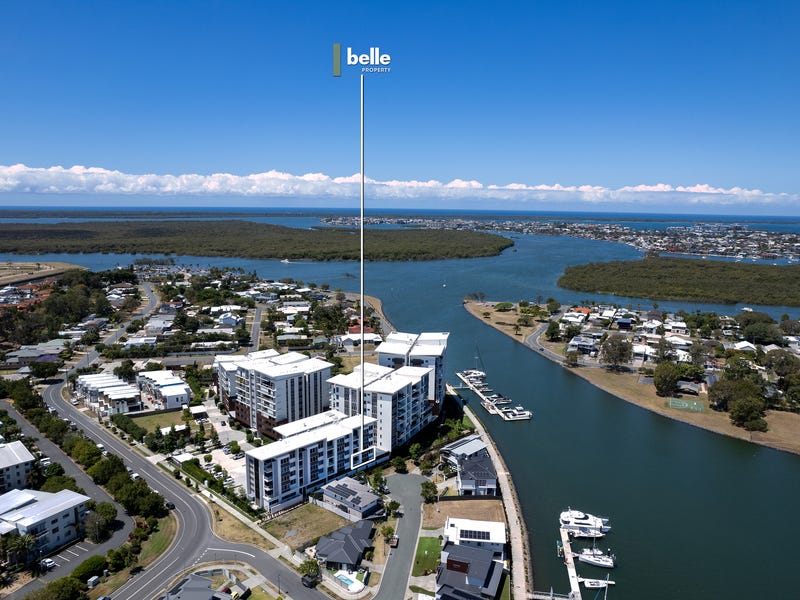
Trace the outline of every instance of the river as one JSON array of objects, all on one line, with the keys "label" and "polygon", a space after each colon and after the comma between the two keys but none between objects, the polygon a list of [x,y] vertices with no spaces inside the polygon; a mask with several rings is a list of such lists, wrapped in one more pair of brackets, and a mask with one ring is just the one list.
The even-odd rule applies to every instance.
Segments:
[{"label": "river", "polygon": [[[568,592],[566,569],[556,556],[557,514],[568,506],[611,517],[613,529],[601,544],[614,550],[620,564],[610,575],[617,583],[608,597],[622,599],[671,599],[746,598],[765,593],[787,596],[794,587],[792,544],[800,532],[800,523],[787,513],[800,497],[800,457],[710,433],[658,416],[609,395],[471,317],[461,304],[465,294],[482,291],[491,300],[514,300],[554,297],[566,304],[588,299],[612,302],[613,298],[561,290],[554,284],[565,266],[595,260],[632,259],[639,252],[620,244],[545,236],[516,236],[516,245],[498,257],[421,263],[371,263],[366,268],[366,293],[382,298],[387,318],[403,331],[449,331],[448,379],[455,383],[454,371],[474,366],[478,354],[494,388],[535,412],[531,422],[503,422],[474,406],[499,447],[513,475],[531,537],[536,588]],[[287,277],[357,292],[356,263],[310,263],[187,257],[177,260],[184,264],[240,267],[272,280]],[[100,269],[131,263],[130,255],[0,255],[0,260],[63,261]],[[735,315],[740,307],[660,303],[661,310],[699,309]],[[581,564],[578,571],[584,576],[605,577],[605,571]],[[617,303],[650,308],[652,300],[616,299]],[[797,309],[774,307],[766,310],[777,316],[785,312],[796,318]]]}]

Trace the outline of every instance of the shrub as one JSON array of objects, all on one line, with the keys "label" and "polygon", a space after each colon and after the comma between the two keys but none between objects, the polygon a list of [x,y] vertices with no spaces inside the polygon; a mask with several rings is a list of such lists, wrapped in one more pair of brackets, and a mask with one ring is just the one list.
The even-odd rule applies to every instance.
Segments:
[{"label": "shrub", "polygon": [[84,582],[93,576],[98,575],[102,575],[108,564],[105,557],[96,555],[88,558],[78,565],[73,571],[72,576]]}]

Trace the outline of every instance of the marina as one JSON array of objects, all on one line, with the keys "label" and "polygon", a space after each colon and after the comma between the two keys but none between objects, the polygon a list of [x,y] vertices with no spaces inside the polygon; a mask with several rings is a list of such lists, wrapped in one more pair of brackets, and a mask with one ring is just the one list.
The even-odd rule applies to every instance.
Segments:
[{"label": "marina", "polygon": [[511,421],[530,420],[534,413],[520,405],[508,407],[513,401],[490,388],[486,381],[486,372],[476,369],[470,369],[456,373],[457,377],[464,383],[466,387],[478,396],[482,407],[490,414],[499,415],[504,421]]}]

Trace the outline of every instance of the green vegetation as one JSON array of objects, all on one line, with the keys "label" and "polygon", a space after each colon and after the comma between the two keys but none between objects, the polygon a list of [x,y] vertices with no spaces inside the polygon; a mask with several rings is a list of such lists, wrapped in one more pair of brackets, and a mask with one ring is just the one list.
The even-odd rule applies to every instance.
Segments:
[{"label": "green vegetation", "polygon": [[616,261],[567,267],[557,284],[563,288],[594,293],[607,293],[633,297],[719,303],[748,303],[768,305],[800,306],[800,266],[778,266],[758,264],[747,264],[721,261],[652,257],[647,257],[640,261]]},{"label": "green vegetation", "polygon": [[[10,307],[0,311],[0,339],[17,344],[32,344],[57,338],[59,330],[63,329],[64,325],[76,324],[92,313],[100,317],[114,318],[118,315],[107,299],[103,288],[108,285],[123,282],[135,284],[137,280],[133,271],[124,269],[99,272],[93,272],[76,269],[67,271],[59,277],[51,292],[44,301],[23,311]],[[123,308],[127,310],[138,307],[139,301],[136,295],[131,295]],[[0,227],[0,240],[5,236]]]},{"label": "green vegetation", "polygon": [[420,576],[435,571],[439,563],[441,549],[438,537],[420,537],[418,543],[412,571],[412,576]]},{"label": "green vegetation", "polygon": [[[353,230],[326,229],[304,230],[247,221],[161,221],[60,223],[54,224],[4,224],[0,230],[0,253],[66,253],[89,252],[145,254],[150,253],[203,256],[224,256],[246,258],[281,258],[332,261],[358,260],[360,240]],[[366,255],[369,260],[428,260],[496,255],[513,244],[512,240],[499,235],[472,231],[372,229],[365,232]]]}]

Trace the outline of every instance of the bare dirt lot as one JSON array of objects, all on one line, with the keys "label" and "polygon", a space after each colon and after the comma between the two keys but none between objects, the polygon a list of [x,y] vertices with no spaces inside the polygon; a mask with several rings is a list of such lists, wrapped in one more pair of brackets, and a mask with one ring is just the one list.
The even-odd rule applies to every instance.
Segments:
[{"label": "bare dirt lot", "polygon": [[52,276],[56,276],[61,274],[68,270],[75,269],[84,269],[84,267],[68,263],[56,262],[2,262],[0,265],[0,285],[16,284]]},{"label": "bare dirt lot", "polygon": [[294,549],[298,548],[320,536],[325,535],[347,524],[347,520],[313,504],[307,504],[296,509],[292,510],[269,522],[265,527],[269,533]]},{"label": "bare dirt lot", "polygon": [[496,497],[491,499],[476,499],[444,501],[423,505],[423,528],[430,529],[444,527],[447,518],[450,517],[490,521],[505,522],[505,515],[501,499]]}]

